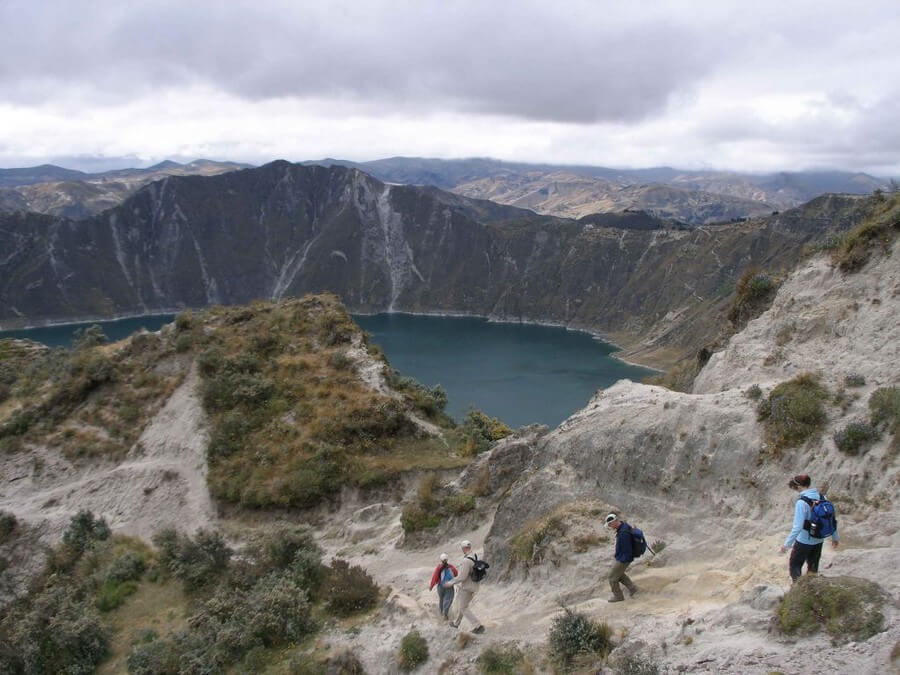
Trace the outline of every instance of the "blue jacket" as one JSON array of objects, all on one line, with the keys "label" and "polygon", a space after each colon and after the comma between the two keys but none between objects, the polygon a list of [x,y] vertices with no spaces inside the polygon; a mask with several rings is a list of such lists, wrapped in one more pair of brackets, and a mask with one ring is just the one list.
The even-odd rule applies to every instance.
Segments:
[{"label": "blue jacket", "polygon": [[[784,546],[786,549],[792,547],[795,540],[802,544],[813,545],[822,543],[825,539],[810,536],[808,532],[803,528],[804,522],[810,518],[812,507],[800,498],[798,498],[795,505],[794,517],[791,531],[785,541]],[[820,499],[822,494],[816,489],[812,487],[800,493],[800,497],[805,496],[815,500]],[[830,535],[835,542],[839,541],[837,528],[834,533]]]},{"label": "blue jacket", "polygon": [[623,521],[618,528],[616,533],[615,560],[622,563],[631,563],[634,558],[632,548],[631,526]]}]

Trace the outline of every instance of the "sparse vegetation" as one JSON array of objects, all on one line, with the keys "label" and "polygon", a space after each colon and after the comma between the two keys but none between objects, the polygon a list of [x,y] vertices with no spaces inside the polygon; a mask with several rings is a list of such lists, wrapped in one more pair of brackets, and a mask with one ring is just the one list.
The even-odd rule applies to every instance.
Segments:
[{"label": "sparse vegetation", "polygon": [[539,563],[543,558],[547,546],[555,536],[562,534],[567,530],[564,519],[560,512],[556,511],[544,517],[525,525],[510,541],[510,557],[513,562],[529,567]]},{"label": "sparse vegetation", "polygon": [[444,402],[439,389],[426,390],[405,378],[394,377],[402,383],[402,401],[373,391],[354,372],[348,350],[352,341],[365,338],[333,295],[322,295],[275,303],[257,303],[248,307],[210,310],[194,317],[194,323],[205,326],[206,338],[197,363],[203,380],[203,402],[212,419],[209,482],[214,496],[249,507],[285,506],[310,507],[333,498],[346,485],[365,487],[384,485],[402,472],[430,465],[456,466],[461,462],[445,445],[422,439],[410,418],[411,411],[422,411],[449,431],[454,423],[440,412]]},{"label": "sparse vegetation", "polygon": [[483,650],[476,661],[480,672],[484,675],[518,675],[526,670],[526,660],[522,652],[514,643],[504,644],[493,643]]},{"label": "sparse vegetation", "polygon": [[586,657],[596,662],[597,658],[605,658],[613,648],[611,637],[612,631],[607,624],[594,622],[584,614],[564,608],[564,612],[553,619],[548,639],[550,656],[553,662],[566,673],[580,658]]},{"label": "sparse vegetation", "polygon": [[424,475],[420,481],[416,497],[404,506],[401,516],[401,523],[405,532],[409,534],[419,531],[437,527],[442,522],[451,517],[463,515],[475,509],[476,502],[473,494],[469,492],[451,493],[441,484],[435,473],[429,472]]},{"label": "sparse vegetation", "polygon": [[0,545],[5,544],[12,536],[17,526],[17,520],[14,514],[9,512],[0,510]]},{"label": "sparse vegetation", "polygon": [[659,667],[655,661],[649,657],[636,654],[629,653],[616,656],[612,663],[614,671],[617,675],[659,675],[660,671]]},{"label": "sparse vegetation", "polygon": [[758,406],[758,418],[764,425],[769,443],[776,452],[786,448],[798,446],[822,430],[825,424],[826,416],[824,405],[828,392],[820,383],[818,377],[811,373],[803,373],[789,381],[778,384]]},{"label": "sparse vegetation", "polygon": [[744,393],[746,397],[752,400],[759,400],[762,396],[762,391],[758,384],[751,385]]},{"label": "sparse vegetation", "polygon": [[845,376],[844,380],[844,384],[846,387],[853,388],[865,386],[866,382],[866,378],[862,375],[858,373],[850,373]]},{"label": "sparse vegetation", "polygon": [[771,305],[778,288],[778,284],[774,278],[768,274],[762,272],[752,266],[744,272],[736,284],[735,291],[731,304],[727,313],[727,317],[735,329],[740,329],[749,321],[763,313]]},{"label": "sparse vegetation", "polygon": [[397,663],[401,670],[408,672],[413,670],[426,663],[429,657],[429,652],[427,642],[415,628],[403,637],[397,654]]},{"label": "sparse vegetation", "polygon": [[838,449],[848,455],[857,455],[865,449],[866,445],[876,440],[879,434],[877,428],[867,421],[851,421],[847,425],[835,432],[833,439]]},{"label": "sparse vegetation", "polygon": [[377,604],[379,597],[379,588],[370,575],[361,567],[356,565],[351,566],[345,560],[335,559],[330,565],[325,581],[325,595],[328,599],[328,607],[333,613],[343,616],[369,610]]},{"label": "sparse vegetation", "polygon": [[879,429],[886,429],[892,436],[889,456],[897,456],[900,452],[900,387],[894,386],[880,388],[874,391],[869,400],[870,417],[872,425]]},{"label": "sparse vegetation", "polygon": [[885,600],[885,593],[877,584],[865,579],[847,576],[827,577],[816,575],[807,575],[794,583],[776,611],[781,629],[788,634],[810,635],[824,628],[832,638],[832,642],[837,645],[851,641],[863,641],[884,630],[884,617],[881,610]]},{"label": "sparse vegetation", "polygon": [[843,238],[840,245],[832,254],[832,262],[844,273],[853,273],[859,271],[868,262],[875,251],[880,250],[885,254],[889,253],[892,245],[900,232],[900,195],[893,193],[887,197],[882,194],[880,199],[876,199],[871,212],[866,219],[847,233]]}]

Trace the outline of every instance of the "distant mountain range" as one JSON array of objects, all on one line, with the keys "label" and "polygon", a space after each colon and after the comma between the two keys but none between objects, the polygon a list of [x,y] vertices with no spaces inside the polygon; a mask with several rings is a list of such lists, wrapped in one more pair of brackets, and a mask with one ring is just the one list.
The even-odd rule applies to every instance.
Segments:
[{"label": "distant mountain range", "polygon": [[[360,163],[334,159],[307,161],[302,164],[357,168],[388,183],[434,186],[466,196],[487,199],[532,210],[540,214],[577,218],[591,213],[636,210],[694,225],[755,217],[801,204],[823,193],[867,194],[888,187],[888,180],[861,173],[818,171],[754,174],[719,171],[688,171],[662,167],[643,169],[617,169],[580,165],[525,164],[478,158],[455,160],[397,157]],[[240,163],[199,160],[186,164],[167,161],[145,169],[125,169],[92,174],[50,165],[29,168],[0,170],[0,212],[29,211],[82,219],[117,205],[145,184],[169,175],[212,175],[250,166]]]},{"label": "distant mountain range", "polygon": [[156,180],[175,175],[214,175],[251,166],[233,162],[220,162],[200,159],[187,164],[165,161],[144,169],[130,168],[97,173],[86,173],[52,165],[15,169],[0,169],[0,212],[29,211],[73,218],[85,218],[119,204],[141,187]]},{"label": "distant mountain range", "polygon": [[594,166],[513,163],[481,158],[454,160],[397,157],[359,163],[330,159],[305,163],[356,167],[386,182],[433,185],[467,196],[483,198],[531,209],[543,214],[576,217],[590,213],[639,209],[664,218],[675,218],[691,224],[719,222],[756,216],[799,205],[825,193],[870,194],[875,190],[887,188],[889,180],[862,173],[831,171],[782,172],[766,174],[755,174],[720,171],[690,171],[662,167],[643,169],[616,169]]},{"label": "distant mountain range", "polygon": [[579,220],[559,218],[450,193],[431,186],[389,185],[356,169],[278,163],[212,176],[172,176],[145,186],[119,206],[82,220],[19,212],[0,216],[0,319],[5,327],[54,320],[105,317],[280,298],[327,290],[337,293],[350,310],[467,313],[511,320],[547,321],[624,336],[653,335],[657,343],[697,341],[713,329],[692,319],[699,307],[725,299],[743,268],[755,264],[771,268],[793,264],[805,243],[848,228],[862,217],[867,199],[826,195],[801,208],[741,223],[691,228],[641,212],[590,215]]}]

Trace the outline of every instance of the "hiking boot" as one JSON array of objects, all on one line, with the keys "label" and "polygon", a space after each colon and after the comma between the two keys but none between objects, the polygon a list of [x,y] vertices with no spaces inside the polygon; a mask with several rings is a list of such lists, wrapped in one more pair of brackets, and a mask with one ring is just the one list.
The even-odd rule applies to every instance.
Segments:
[{"label": "hiking boot", "polygon": [[474,634],[481,634],[485,632],[485,629],[483,625],[479,625],[473,629],[472,632]]},{"label": "hiking boot", "polygon": [[620,602],[624,601],[624,596],[622,597],[616,596],[612,596],[606,601],[610,603]]},{"label": "hiking boot", "polygon": [[637,587],[632,588],[634,589],[629,589],[629,596],[632,597],[636,596],[639,592],[639,588]]},{"label": "hiking boot", "polygon": [[451,621],[448,625],[453,628],[456,629],[458,629],[458,624],[455,623]]}]

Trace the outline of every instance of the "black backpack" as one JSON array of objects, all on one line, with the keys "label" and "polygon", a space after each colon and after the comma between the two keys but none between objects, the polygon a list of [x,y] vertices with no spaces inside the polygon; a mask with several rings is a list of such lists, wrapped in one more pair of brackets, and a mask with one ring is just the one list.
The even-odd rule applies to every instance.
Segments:
[{"label": "black backpack", "polygon": [[635,559],[641,556],[647,551],[648,546],[642,530],[636,527],[629,525],[632,542],[632,555]]},{"label": "black backpack", "polygon": [[470,575],[472,581],[477,583],[482,581],[485,577],[487,573],[487,569],[491,566],[487,562],[478,559],[477,554],[472,554],[472,556],[465,556],[469,559],[473,561],[473,568]]}]

